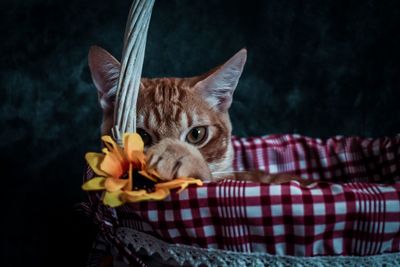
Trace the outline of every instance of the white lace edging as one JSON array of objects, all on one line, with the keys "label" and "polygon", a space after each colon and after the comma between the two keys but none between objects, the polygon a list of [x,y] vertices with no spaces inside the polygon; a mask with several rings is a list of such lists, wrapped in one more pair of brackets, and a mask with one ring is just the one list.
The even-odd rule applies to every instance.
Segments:
[{"label": "white lace edging", "polygon": [[261,266],[316,266],[320,267],[327,266],[400,266],[400,253],[394,253],[360,257],[354,256],[327,256],[307,257],[277,256],[266,253],[245,253],[216,249],[208,249],[179,244],[169,244],[150,235],[130,228],[121,227],[117,229],[117,237],[124,242],[126,246],[137,251],[143,250],[150,256],[156,253],[160,256],[163,261],[175,262],[178,266],[187,265],[197,267],[201,265],[210,266],[232,267],[237,266]]}]

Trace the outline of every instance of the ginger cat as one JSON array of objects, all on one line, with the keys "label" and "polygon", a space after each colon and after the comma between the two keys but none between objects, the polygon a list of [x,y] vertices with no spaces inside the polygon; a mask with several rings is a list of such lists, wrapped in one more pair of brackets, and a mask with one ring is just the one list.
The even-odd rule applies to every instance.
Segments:
[{"label": "ginger cat", "polygon": [[[145,150],[150,166],[154,167],[164,179],[169,180],[177,177],[186,176],[199,178],[205,180],[212,180],[212,172],[232,171],[233,151],[231,140],[231,132],[232,128],[228,111],[231,105],[233,94],[240,78],[246,59],[247,51],[243,48],[223,64],[202,75],[188,78],[158,78],[150,79],[142,78],[137,104],[137,131],[143,138],[145,145]],[[113,123],[114,104],[118,79],[120,68],[120,64],[115,58],[102,48],[93,45],[89,52],[89,66],[93,80],[98,91],[99,101],[103,111],[102,134],[110,134]],[[241,174],[239,179],[267,182],[283,182],[291,179],[290,177],[279,175],[279,177],[261,174],[259,173]]]},{"label": "ginger cat", "polygon": [[[158,78],[150,79],[142,78],[137,104],[137,131],[141,136],[145,144],[145,151],[149,164],[156,169],[163,178],[167,180],[182,176],[186,176],[198,178],[205,180],[214,180],[227,178],[234,179],[249,180],[266,183],[281,183],[294,179],[292,175],[282,174],[268,175],[259,171],[226,174],[221,176],[212,176],[212,172],[219,172],[232,171],[232,164],[234,155],[231,140],[231,132],[232,128],[228,111],[232,102],[232,97],[242,72],[246,59],[247,50],[243,49],[223,64],[202,75],[188,78]],[[89,66],[98,94],[100,105],[103,111],[102,134],[110,134],[114,123],[113,119],[116,90],[120,68],[120,64],[115,58],[102,48],[94,46],[89,50]],[[112,266],[113,259],[112,255],[105,255],[101,262],[101,266]]]}]

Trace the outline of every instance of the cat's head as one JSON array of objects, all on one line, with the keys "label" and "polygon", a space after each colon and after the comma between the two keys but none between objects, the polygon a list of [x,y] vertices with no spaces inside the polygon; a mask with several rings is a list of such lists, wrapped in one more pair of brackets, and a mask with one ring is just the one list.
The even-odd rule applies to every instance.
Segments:
[{"label": "cat's head", "polygon": [[[232,97],[246,60],[246,50],[242,49],[225,63],[200,76],[185,78],[156,78],[152,79],[142,78],[137,105],[137,131],[142,137],[145,143],[145,150],[164,138],[171,138],[191,144],[200,151],[212,171],[223,171],[231,166],[233,155],[231,141],[231,124],[228,112],[232,102]],[[114,122],[113,118],[116,90],[120,69],[120,63],[106,51],[99,47],[91,47],[89,54],[89,65],[93,80],[98,91],[99,101],[103,111],[102,134],[110,134]]]}]

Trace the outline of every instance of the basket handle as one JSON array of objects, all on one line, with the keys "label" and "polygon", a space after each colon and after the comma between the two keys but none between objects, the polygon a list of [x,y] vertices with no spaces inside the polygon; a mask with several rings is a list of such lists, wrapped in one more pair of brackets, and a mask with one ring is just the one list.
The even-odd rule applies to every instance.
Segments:
[{"label": "basket handle", "polygon": [[136,106],[140,85],[147,36],[152,10],[155,0],[134,0],[130,9],[124,35],[124,42],[122,54],[120,75],[118,80],[114,114],[114,125],[112,129],[113,138],[122,146],[122,137],[125,132],[136,132]]}]

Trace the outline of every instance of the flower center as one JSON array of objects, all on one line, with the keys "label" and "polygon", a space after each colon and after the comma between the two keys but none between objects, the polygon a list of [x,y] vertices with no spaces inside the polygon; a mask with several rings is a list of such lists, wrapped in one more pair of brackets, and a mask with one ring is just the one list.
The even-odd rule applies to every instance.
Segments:
[{"label": "flower center", "polygon": [[132,190],[139,190],[143,189],[147,191],[148,193],[156,191],[155,190],[155,186],[154,188],[155,183],[146,177],[140,174],[138,170],[133,170],[132,175]]},{"label": "flower center", "polygon": [[118,178],[123,179],[128,179],[129,177],[129,172],[128,174],[129,171],[129,170],[125,172]]}]

